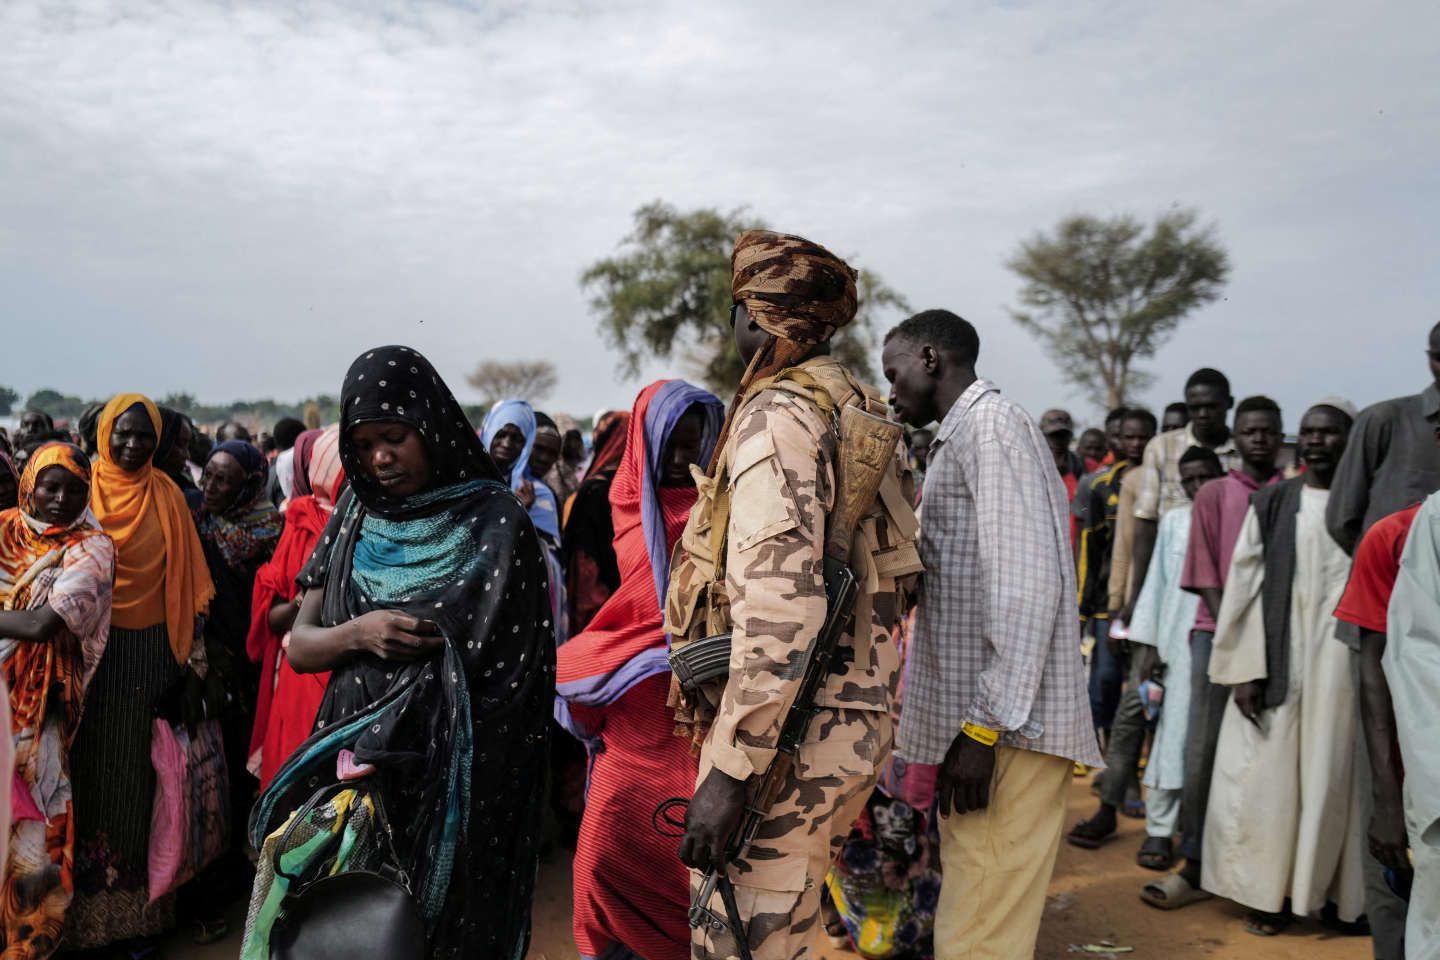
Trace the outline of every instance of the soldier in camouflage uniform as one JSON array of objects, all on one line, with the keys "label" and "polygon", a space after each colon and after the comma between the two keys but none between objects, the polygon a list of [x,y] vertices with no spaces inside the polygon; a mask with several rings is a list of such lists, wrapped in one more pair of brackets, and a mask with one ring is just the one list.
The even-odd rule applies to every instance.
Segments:
[{"label": "soldier in camouflage uniform", "polygon": [[[682,557],[667,604],[667,630],[678,637],[694,633],[697,601],[693,587],[715,569],[704,564],[717,537],[711,521],[724,523],[723,590],[717,581],[709,605],[727,610],[733,638],[729,678],[702,712],[700,770],[679,854],[692,870],[692,897],[704,868],[725,863],[725,845],[741,814],[747,779],[765,773],[803,670],[804,652],[824,623],[828,605],[821,572],[827,515],[836,499],[835,461],[837,442],[831,420],[811,398],[821,391],[835,404],[877,402],[828,352],[829,336],[855,316],[854,271],[827,251],[800,238],[756,231],[739,238],[734,255],[735,337],[748,367],[709,476],[697,478],[702,496],[682,538]],[[816,698],[817,711],[778,801],[745,856],[727,865],[755,960],[786,960],[809,956],[820,915],[820,889],[830,863],[868,797],[894,741],[890,711],[901,663],[890,629],[895,616],[894,579],[918,570],[918,555],[905,540],[905,517],[879,538],[890,541],[890,563],[858,557],[866,583],[851,629],[841,640],[831,673]],[[730,931],[700,927],[692,940],[693,958],[738,957]],[[770,377],[795,378],[810,392],[766,385]],[[697,716],[683,707],[676,713],[683,725]],[[856,542],[875,543],[872,525]],[[728,511],[712,509],[728,493]],[[719,895],[708,906],[723,917]]]}]

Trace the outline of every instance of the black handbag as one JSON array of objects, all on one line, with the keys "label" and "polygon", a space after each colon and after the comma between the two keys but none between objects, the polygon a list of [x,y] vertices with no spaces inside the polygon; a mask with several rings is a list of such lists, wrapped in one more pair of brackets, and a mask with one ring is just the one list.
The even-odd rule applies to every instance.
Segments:
[{"label": "black handbag", "polygon": [[[270,934],[270,957],[274,960],[423,960],[428,957],[425,927],[418,905],[408,889],[408,879],[394,865],[393,844],[388,864],[379,871],[353,870],[306,881],[282,870],[280,860],[292,833],[318,803],[337,787],[322,788],[305,803],[275,846],[272,859],[274,874],[290,882]],[[389,844],[390,832],[377,796],[374,800],[378,832]]]}]

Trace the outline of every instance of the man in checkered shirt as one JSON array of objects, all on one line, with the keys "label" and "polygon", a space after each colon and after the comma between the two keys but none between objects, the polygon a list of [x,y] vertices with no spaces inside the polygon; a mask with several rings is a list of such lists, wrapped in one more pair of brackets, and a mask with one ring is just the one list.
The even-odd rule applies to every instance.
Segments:
[{"label": "man in checkered shirt", "polygon": [[1074,572],[1069,543],[1067,497],[1048,444],[1026,412],[974,372],[980,341],[972,325],[949,311],[930,310],[909,318],[887,335],[882,356],[895,416],[915,426],[940,421],[929,459],[920,541],[925,572],[910,652],[898,750],[910,762],[938,764],[941,851],[945,880],[934,924],[938,960],[1031,959],[1063,827],[1073,762],[1103,765],[1090,718],[1079,647]]}]

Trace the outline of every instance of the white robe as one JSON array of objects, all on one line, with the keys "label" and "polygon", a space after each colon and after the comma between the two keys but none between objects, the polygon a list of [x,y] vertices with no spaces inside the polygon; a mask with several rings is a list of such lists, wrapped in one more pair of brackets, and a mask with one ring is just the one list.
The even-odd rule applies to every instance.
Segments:
[{"label": "white robe", "polygon": [[1160,521],[1150,569],[1137,602],[1130,626],[1131,642],[1153,645],[1165,666],[1164,693],[1157,729],[1144,776],[1144,786],[1153,789],[1182,789],[1191,683],[1190,634],[1195,622],[1200,597],[1179,587],[1190,534],[1191,504],[1187,503],[1168,512]]},{"label": "white robe", "polygon": [[[1205,829],[1202,868],[1202,888],[1256,910],[1277,913],[1289,896],[1294,915],[1317,915],[1327,902],[1335,903],[1341,920],[1353,921],[1365,912],[1362,866],[1365,831],[1353,761],[1358,705],[1352,672],[1355,654],[1337,638],[1334,611],[1346,586],[1351,560],[1329,536],[1324,520],[1328,491],[1304,487],[1296,527],[1296,560],[1291,602],[1289,684],[1284,703],[1261,713],[1258,727],[1242,716],[1232,700],[1227,706],[1218,743]],[[1265,568],[1258,516],[1251,507],[1236,546],[1223,597],[1209,670],[1212,682],[1231,686],[1267,677],[1261,589]]]},{"label": "white robe", "polygon": [[1406,826],[1416,870],[1407,919],[1406,947],[1409,960],[1430,960],[1440,956],[1440,735],[1440,599],[1440,494],[1430,496],[1415,518],[1405,547],[1388,613],[1388,639],[1382,663],[1391,692],[1405,773],[1404,796]]}]

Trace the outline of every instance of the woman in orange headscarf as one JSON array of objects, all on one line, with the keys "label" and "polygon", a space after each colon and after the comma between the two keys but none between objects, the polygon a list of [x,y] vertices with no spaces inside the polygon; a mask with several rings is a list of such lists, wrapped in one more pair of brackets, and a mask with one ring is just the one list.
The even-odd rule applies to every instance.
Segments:
[{"label": "woman in orange headscarf", "polygon": [[83,949],[163,933],[174,923],[173,895],[148,905],[148,854],[155,779],[150,757],[153,710],[156,700],[202,667],[203,645],[196,636],[196,617],[206,611],[214,591],[198,535],[179,487],[151,463],[163,424],[157,407],[143,395],[124,393],[113,398],[99,416],[91,506],[102,528],[116,543],[116,573],[108,644],[90,687],[87,712],[71,754],[76,811],[76,896],[69,915],[66,944]]},{"label": "woman in orange headscarf", "polygon": [[0,939],[4,957],[31,960],[49,956],[57,948],[73,891],[73,838],[69,750],[80,720],[87,685],[105,647],[110,620],[115,548],[88,509],[91,470],[89,460],[76,446],[54,442],[40,448],[30,457],[19,485],[19,506],[0,512],[0,675],[8,686],[16,764],[13,784],[0,784],[15,801],[10,825],[10,854],[0,881]]}]

